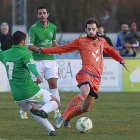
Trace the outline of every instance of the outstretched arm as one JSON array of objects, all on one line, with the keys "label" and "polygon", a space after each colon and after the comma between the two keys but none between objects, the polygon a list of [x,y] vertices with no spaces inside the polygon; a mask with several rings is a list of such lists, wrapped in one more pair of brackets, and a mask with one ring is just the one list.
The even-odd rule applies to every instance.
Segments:
[{"label": "outstretched arm", "polygon": [[129,70],[125,64],[125,63],[126,62],[122,61],[119,63],[122,64],[127,71],[129,72]]},{"label": "outstretched arm", "polygon": [[43,53],[48,54],[57,54],[71,52],[79,49],[79,44],[77,40],[74,40],[73,42],[66,45],[54,47],[46,48],[42,48],[43,52]]},{"label": "outstretched arm", "polygon": [[121,63],[119,64],[122,64],[129,73],[129,70],[125,64],[125,61],[124,60],[115,49],[107,44],[107,42],[105,42],[105,46],[104,51],[110,56],[117,61]]}]

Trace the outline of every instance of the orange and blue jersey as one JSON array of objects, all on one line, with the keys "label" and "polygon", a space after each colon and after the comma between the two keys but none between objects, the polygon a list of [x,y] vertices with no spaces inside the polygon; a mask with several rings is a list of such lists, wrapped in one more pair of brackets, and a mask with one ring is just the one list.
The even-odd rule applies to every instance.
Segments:
[{"label": "orange and blue jersey", "polygon": [[99,78],[101,77],[104,65],[103,56],[103,51],[108,54],[108,55],[114,59],[119,62],[124,60],[117,52],[113,47],[109,46],[107,42],[102,37],[98,37],[94,40],[91,39],[87,37],[80,37],[76,39],[73,42],[66,45],[54,47],[49,48],[45,48],[43,49],[43,53],[55,54],[71,52],[77,50],[79,50],[81,56],[82,62],[82,70],[81,68],[80,72],[86,73],[95,77]]}]

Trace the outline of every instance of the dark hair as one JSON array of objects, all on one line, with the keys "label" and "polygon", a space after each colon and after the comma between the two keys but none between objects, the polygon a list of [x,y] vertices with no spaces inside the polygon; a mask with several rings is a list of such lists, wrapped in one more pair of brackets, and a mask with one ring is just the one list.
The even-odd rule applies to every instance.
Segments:
[{"label": "dark hair", "polygon": [[26,38],[26,34],[20,31],[16,31],[13,35],[12,38],[14,46],[15,45],[19,45],[21,40],[25,40]]},{"label": "dark hair", "polygon": [[98,20],[97,20],[93,18],[90,18],[86,20],[85,23],[85,28],[87,28],[87,24],[94,24],[95,23],[98,28],[99,24]]},{"label": "dark hair", "polygon": [[103,27],[100,23],[98,26],[99,29],[99,27]]},{"label": "dark hair", "polygon": [[37,13],[38,15],[38,10],[41,9],[46,9],[47,12],[47,7],[43,5],[42,5],[37,8]]},{"label": "dark hair", "polygon": [[130,25],[126,22],[123,22],[122,25],[125,24],[129,26]]}]

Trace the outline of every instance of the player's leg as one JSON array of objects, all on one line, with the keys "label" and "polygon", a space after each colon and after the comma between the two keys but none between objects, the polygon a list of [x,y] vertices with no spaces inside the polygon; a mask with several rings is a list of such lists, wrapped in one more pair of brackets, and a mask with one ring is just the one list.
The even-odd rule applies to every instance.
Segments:
[{"label": "player's leg", "polygon": [[99,98],[98,97],[98,93],[97,95],[98,92],[101,79],[99,78],[95,78],[97,77],[90,76],[90,90],[89,94],[85,100],[84,100],[82,105],[81,108],[82,112],[88,112],[95,101],[95,99]]},{"label": "player's leg", "polygon": [[[57,87],[58,73],[58,65],[56,61],[54,60],[49,62],[46,61],[45,63],[45,67],[47,68],[45,73],[43,74],[45,74],[45,78],[48,82],[48,83],[50,90],[50,91],[59,101],[60,103],[60,97],[59,92]],[[56,110],[55,109],[55,113],[54,118],[56,119],[60,117],[61,115],[60,111],[58,110],[60,109]]]},{"label": "player's leg", "polygon": [[[60,102],[50,93],[46,90],[41,89],[40,92],[41,93],[36,94],[33,98],[33,99],[37,99],[37,103],[39,101],[40,103],[35,104],[38,106],[39,106],[43,104],[43,106],[38,110],[42,110],[46,112],[47,113],[48,113],[57,109],[60,107]],[[49,131],[49,135],[51,136],[55,136],[56,134],[55,130],[54,128],[48,120],[37,116],[33,114],[32,114],[35,120],[37,121]]]},{"label": "player's leg", "polygon": [[81,111],[85,113],[85,112],[89,112],[91,107],[95,101],[95,97],[90,95],[89,94],[85,100],[84,100],[82,105],[81,106]]},{"label": "player's leg", "polygon": [[44,127],[48,130],[49,134],[49,136],[56,136],[56,132],[54,128],[48,120],[49,119],[42,118],[32,114],[33,118]]},{"label": "player's leg", "polygon": [[[39,115],[45,112],[42,110],[38,110],[37,106],[35,104],[31,107],[33,108],[30,110],[34,119],[47,129],[49,131],[49,135],[52,136],[56,136],[56,133],[54,128],[47,119],[48,118],[43,117],[45,118],[42,118],[42,115]],[[45,115],[46,117],[46,114]]]},{"label": "player's leg", "polygon": [[64,126],[67,128],[71,128],[70,121],[73,117],[78,116],[84,113],[89,111],[95,100],[95,97],[88,95],[88,97],[84,100],[82,105],[77,106],[74,111],[70,113],[70,114],[64,122]]},{"label": "player's leg", "polygon": [[30,110],[32,114],[38,116],[42,118],[48,118],[48,113],[47,113],[43,110],[38,109],[37,105],[35,104],[33,104],[31,110]]},{"label": "player's leg", "polygon": [[[36,63],[36,67],[39,73],[39,75],[43,77],[44,75],[43,74],[44,66],[43,68],[43,63],[39,61],[34,62]],[[21,109],[19,112],[21,120],[22,119],[28,119],[27,114],[27,112],[25,112]],[[30,72],[32,79],[36,84],[38,84],[36,80],[36,78],[34,74]]]},{"label": "player's leg", "polygon": [[[53,95],[54,96],[60,101],[60,98],[57,86],[57,78],[50,78],[49,80],[48,78],[48,82],[50,90],[50,91]],[[54,119],[58,119],[61,115],[61,112],[58,110],[60,109],[56,110],[55,111]]]},{"label": "player's leg", "polygon": [[67,128],[71,128],[70,121],[73,117],[80,115],[83,113],[81,109],[81,105],[77,105],[74,110],[70,113],[64,122],[64,126]]},{"label": "player's leg", "polygon": [[85,98],[88,96],[90,89],[90,88],[89,84],[85,84],[81,86],[80,89],[80,94],[75,96],[69,104],[65,111],[57,121],[56,120],[55,126],[56,128],[60,128],[62,124],[64,121],[65,120],[66,120],[70,113],[73,112],[78,105],[81,104],[82,101],[86,99]]},{"label": "player's leg", "polygon": [[70,123],[70,121],[73,117],[78,116],[84,113],[89,111],[91,106],[92,106],[96,98],[98,98],[98,96],[94,91],[90,91],[89,95],[87,97],[83,102],[82,105],[76,106],[76,108],[72,111],[74,112],[71,112],[64,122],[64,126],[67,128],[71,128]]}]

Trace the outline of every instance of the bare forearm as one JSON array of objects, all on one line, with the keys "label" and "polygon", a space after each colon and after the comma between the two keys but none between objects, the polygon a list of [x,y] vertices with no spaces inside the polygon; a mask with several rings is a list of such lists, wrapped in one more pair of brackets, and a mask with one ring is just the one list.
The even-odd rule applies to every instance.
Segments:
[{"label": "bare forearm", "polygon": [[29,45],[28,48],[29,50],[33,51],[37,51],[38,47],[37,47],[33,45]]},{"label": "bare forearm", "polygon": [[58,46],[58,45],[57,41],[53,41],[53,43],[52,41],[53,47]]}]

